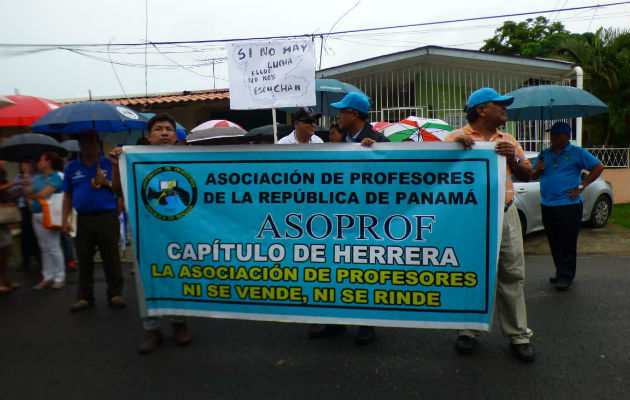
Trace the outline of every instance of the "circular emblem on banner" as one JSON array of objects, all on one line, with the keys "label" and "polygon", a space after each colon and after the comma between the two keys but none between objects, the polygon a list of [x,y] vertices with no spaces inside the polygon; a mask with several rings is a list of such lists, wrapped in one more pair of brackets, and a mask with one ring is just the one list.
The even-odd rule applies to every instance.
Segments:
[{"label": "circular emblem on banner", "polygon": [[168,166],[164,166],[156,169],[146,176],[142,183],[141,192],[143,202],[148,211],[154,216],[162,220],[169,221],[180,219],[189,213],[195,205],[197,198],[197,187],[195,182],[188,172],[178,167]]},{"label": "circular emblem on banner", "polygon": [[115,108],[118,112],[126,117],[132,119],[137,120],[140,118],[139,117],[136,113],[131,110],[124,107],[119,106]]}]

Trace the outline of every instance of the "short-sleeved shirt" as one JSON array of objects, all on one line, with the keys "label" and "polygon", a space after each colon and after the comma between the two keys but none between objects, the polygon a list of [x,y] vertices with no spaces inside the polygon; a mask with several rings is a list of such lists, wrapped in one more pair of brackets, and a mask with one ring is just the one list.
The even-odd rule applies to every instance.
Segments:
[{"label": "short-sleeved shirt", "polygon": [[[62,181],[58,173],[56,171],[46,175],[41,174],[36,176],[32,179],[32,189],[31,193],[37,193],[44,189],[47,186],[51,186],[55,188],[55,193],[61,193]],[[31,205],[31,213],[41,213],[42,209],[41,205],[38,200],[34,200]]]},{"label": "short-sleeved shirt", "polygon": [[580,147],[572,145],[569,142],[560,152],[556,153],[550,148],[543,150],[536,159],[534,165],[540,160],[545,161],[545,168],[540,177],[541,204],[548,206],[556,206],[574,204],[582,202],[581,196],[574,198],[568,198],[568,191],[577,187],[581,182],[581,172],[583,169],[590,170],[601,161],[595,157],[586,150]]},{"label": "short-sleeved shirt", "polygon": [[[91,179],[95,177],[97,172],[97,165],[88,166],[79,158],[72,161],[67,164],[64,172],[63,191],[72,195],[72,205],[79,213],[83,212],[98,211],[116,210],[117,206],[117,202],[116,198],[110,189],[105,187],[96,188],[91,184]],[[108,180],[111,180],[112,174],[112,168],[110,160],[106,157],[100,156],[98,162],[101,172]]]},{"label": "short-sleeved shirt", "polygon": [[[531,163],[526,159],[524,151],[516,139],[509,134],[503,133],[498,130],[493,134],[489,140],[486,140],[482,134],[476,131],[468,124],[462,128],[455,130],[443,140],[446,141],[455,141],[456,137],[462,134],[469,136],[475,141],[486,142],[494,142],[500,140],[509,141],[515,144],[515,155],[519,164],[527,165],[531,167]],[[514,194],[512,172],[506,160],[506,174],[505,197],[505,204],[509,204],[514,198]]]},{"label": "short-sleeved shirt", "polygon": [[[20,196],[17,200],[17,206],[21,208],[29,207],[28,206],[25,196]],[[24,174],[20,172],[15,178],[13,182],[21,180],[25,178]],[[19,184],[15,184],[11,189],[12,190],[21,190],[23,189],[23,185]],[[33,172],[31,175],[31,180],[35,178],[36,176],[41,175],[37,172]]]},{"label": "short-sleeved shirt", "polygon": [[[288,135],[279,140],[277,144],[300,144],[297,140],[297,139],[295,135],[295,131],[293,131]],[[313,134],[310,139],[310,143],[323,143],[322,139],[317,136],[317,135]]]}]

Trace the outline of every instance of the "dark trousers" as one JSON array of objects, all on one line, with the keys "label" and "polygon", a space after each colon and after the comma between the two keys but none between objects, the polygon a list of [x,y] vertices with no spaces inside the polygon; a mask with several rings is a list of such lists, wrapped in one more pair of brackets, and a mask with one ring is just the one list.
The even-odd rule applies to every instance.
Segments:
[{"label": "dark trousers", "polygon": [[37,239],[33,228],[30,207],[20,207],[21,219],[20,227],[21,229],[21,269],[29,269],[31,257],[35,256],[37,263],[39,269],[42,265],[41,254]]},{"label": "dark trousers", "polygon": [[76,247],[79,265],[79,277],[78,298],[90,301],[94,301],[94,258],[97,247],[101,256],[107,284],[107,294],[108,298],[122,294],[123,280],[120,262],[118,245],[119,233],[119,220],[115,211],[97,215],[78,215],[77,226]]},{"label": "dark trousers", "polygon": [[583,207],[581,203],[561,206],[547,206],[541,205],[542,219],[556,269],[556,276],[557,282],[570,284],[575,277],[576,272],[577,242]]}]

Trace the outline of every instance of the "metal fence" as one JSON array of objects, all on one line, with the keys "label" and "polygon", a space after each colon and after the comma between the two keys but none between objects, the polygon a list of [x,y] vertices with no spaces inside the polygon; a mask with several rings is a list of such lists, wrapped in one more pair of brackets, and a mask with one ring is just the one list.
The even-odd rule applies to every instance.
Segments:
[{"label": "metal fence", "polygon": [[600,147],[596,148],[587,148],[587,150],[596,157],[601,160],[604,165],[608,168],[628,168],[630,165],[630,152],[628,148],[613,148]]},{"label": "metal fence", "polygon": [[[541,84],[550,84],[569,85],[570,81],[553,76],[534,76],[530,73],[484,69],[458,65],[449,65],[432,63],[403,66],[385,71],[368,73],[344,80],[358,87],[372,99],[373,105],[368,118],[371,122],[379,121],[397,122],[411,115],[428,118],[439,118],[456,128],[466,125],[465,114],[463,108],[469,94],[482,87],[493,87],[502,94],[527,86]],[[508,122],[505,130],[515,136],[526,150],[535,151],[540,148],[541,136],[544,147],[549,145],[548,136],[544,131],[555,121],[526,121],[524,122]]]}]

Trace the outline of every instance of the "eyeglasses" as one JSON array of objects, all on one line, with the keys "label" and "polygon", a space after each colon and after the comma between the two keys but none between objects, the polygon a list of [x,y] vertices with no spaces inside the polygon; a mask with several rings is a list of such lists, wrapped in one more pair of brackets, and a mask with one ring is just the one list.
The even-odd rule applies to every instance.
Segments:
[{"label": "eyeglasses", "polygon": [[351,108],[344,108],[346,109],[341,109],[339,112],[340,114],[345,113],[351,113],[355,112],[355,110]]},{"label": "eyeglasses", "polygon": [[314,119],[298,119],[297,121],[307,124],[315,124],[316,122],[316,120]]}]

